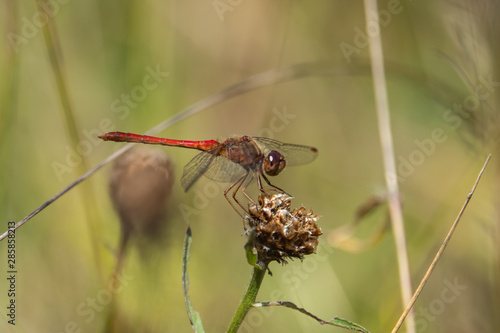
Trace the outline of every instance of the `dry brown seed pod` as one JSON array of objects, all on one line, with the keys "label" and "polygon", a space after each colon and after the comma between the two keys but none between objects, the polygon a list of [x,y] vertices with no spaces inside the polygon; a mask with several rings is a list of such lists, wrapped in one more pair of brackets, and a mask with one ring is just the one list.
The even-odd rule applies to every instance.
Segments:
[{"label": "dry brown seed pod", "polygon": [[258,204],[251,202],[249,206],[250,215],[248,219],[249,226],[255,230],[255,246],[259,259],[267,263],[272,261],[285,262],[287,258],[297,258],[302,259],[306,255],[314,253],[318,244],[318,238],[322,233],[321,229],[316,225],[316,221],[319,219],[318,215],[313,214],[312,210],[308,210],[304,207],[291,210],[291,197],[285,193],[277,193],[272,195],[268,193],[261,193],[258,200]]},{"label": "dry brown seed pod", "polygon": [[147,147],[136,147],[117,159],[110,174],[110,194],[114,205],[120,217],[122,231],[126,234],[153,235],[163,229],[166,203],[171,194],[174,179],[172,163],[166,154],[158,150]]}]

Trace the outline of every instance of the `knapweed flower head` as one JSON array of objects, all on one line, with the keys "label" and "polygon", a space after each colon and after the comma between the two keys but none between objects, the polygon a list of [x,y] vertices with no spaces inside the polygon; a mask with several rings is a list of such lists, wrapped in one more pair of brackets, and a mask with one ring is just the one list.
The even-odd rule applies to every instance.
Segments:
[{"label": "knapweed flower head", "polygon": [[297,258],[302,259],[306,255],[314,253],[318,244],[318,238],[322,233],[321,228],[316,225],[316,221],[319,219],[318,215],[313,214],[312,210],[308,210],[303,207],[291,210],[291,201],[292,197],[285,193],[277,193],[272,195],[268,193],[261,193],[258,199],[258,203],[251,202],[249,205],[249,213],[248,224],[255,234],[255,247],[259,259],[268,263],[272,261],[285,262],[287,258]]},{"label": "knapweed flower head", "polygon": [[165,223],[166,204],[171,195],[174,177],[172,163],[169,157],[159,150],[143,147],[135,147],[117,159],[110,174],[110,194],[121,221],[122,232],[127,235],[156,237],[164,227]]}]

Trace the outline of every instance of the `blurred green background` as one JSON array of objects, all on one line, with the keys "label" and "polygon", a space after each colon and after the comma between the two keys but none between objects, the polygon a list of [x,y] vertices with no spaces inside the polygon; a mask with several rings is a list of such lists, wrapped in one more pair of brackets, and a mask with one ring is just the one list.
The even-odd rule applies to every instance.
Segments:
[{"label": "blurred green background", "polygon": [[[328,232],[350,222],[357,208],[369,197],[383,194],[385,185],[367,44],[359,31],[367,31],[362,1],[269,2],[256,1],[73,1],[52,0],[37,8],[37,1],[4,1],[0,5],[2,40],[0,102],[0,230],[5,231],[9,220],[18,221],[124,144],[96,141],[95,136],[110,130],[143,133],[197,101],[256,74],[301,63],[321,63],[326,75],[314,75],[261,88],[225,101],[163,131],[159,136],[190,140],[216,139],[236,135],[267,135],[282,141],[317,146],[320,157],[310,165],[288,169],[273,182],[294,195],[296,206],[304,205],[323,217],[318,221],[324,232],[318,254],[285,265],[271,264],[273,275],[265,278],[257,300],[289,300],[326,320],[338,315],[356,322],[374,332],[390,332],[402,311],[394,241],[389,231],[378,245],[358,254],[328,246]],[[498,191],[498,79],[498,1],[380,1],[382,31],[396,160],[398,164],[412,281],[415,289],[465,199],[488,152],[494,157],[442,260],[415,305],[417,332],[499,332],[500,326]],[[201,179],[190,192],[184,193],[179,183],[183,166],[195,155],[193,151],[164,147],[174,164],[175,178],[173,193],[168,200],[163,239],[151,246],[132,244],[125,260],[123,287],[116,295],[116,308],[123,332],[191,332],[182,294],[181,265],[183,240],[188,223],[194,234],[189,270],[191,298],[208,332],[224,332],[245,290],[251,270],[244,257],[242,222],[209,179]],[[17,306],[16,327],[7,324],[7,242],[0,243],[0,332],[71,332],[76,326],[83,332],[104,332],[109,310],[107,286],[115,266],[121,224],[109,196],[109,164],[51,205],[16,232]],[[240,332],[342,332],[339,328],[321,326],[309,318],[285,308],[252,309]],[[355,236],[368,238],[380,225],[385,213],[381,210],[367,217]],[[454,113],[454,105],[473,101],[477,90],[485,96],[472,112]],[[66,93],[58,88],[54,68],[62,68]],[[46,16],[51,16],[52,41],[44,36]],[[162,71],[157,81],[144,81],[151,71]],[[49,50],[56,48],[56,67],[51,65]],[[186,218],[180,210],[191,206],[195,212]],[[440,142],[432,141],[434,130],[441,130]]]}]

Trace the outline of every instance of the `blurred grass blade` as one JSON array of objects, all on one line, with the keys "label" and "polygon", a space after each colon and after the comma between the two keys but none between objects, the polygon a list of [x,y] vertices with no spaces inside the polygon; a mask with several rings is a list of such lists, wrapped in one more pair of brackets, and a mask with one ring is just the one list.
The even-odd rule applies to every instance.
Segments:
[{"label": "blurred grass blade", "polygon": [[[71,99],[65,72],[61,46],[52,15],[47,15],[46,20],[46,24],[42,26],[42,30],[47,51],[58,92],[58,95],[60,100],[65,121],[65,126],[68,132],[71,146],[75,147],[81,142],[79,125]],[[91,235],[91,241],[95,263],[103,281],[106,279],[100,254],[100,247],[98,244],[98,237],[94,237],[99,234],[99,219],[96,207],[97,205],[91,188],[85,186],[82,188],[81,201],[84,207],[83,214],[85,214],[85,219]],[[84,153],[81,162],[77,164],[77,169],[83,174],[88,168],[88,160]],[[39,13],[44,13],[45,8],[49,5],[46,0],[35,0]]]},{"label": "blurred grass blade", "polygon": [[355,230],[363,221],[367,221],[365,218],[376,210],[388,200],[384,197],[376,196],[372,196],[365,200],[357,209],[353,221],[350,223],[335,229],[328,232],[328,242],[330,246],[352,253],[358,253],[374,247],[381,241],[389,229],[390,221],[388,214],[387,213],[383,223],[374,230],[370,236],[365,239],[354,237]]},{"label": "blurred grass blade", "polygon": [[369,333],[369,331],[363,327],[357,324],[342,318],[336,317],[329,321],[322,320],[316,316],[302,308],[297,307],[294,303],[286,301],[273,301],[271,302],[262,302],[253,304],[254,307],[279,306],[281,306],[296,310],[314,319],[323,325],[330,325],[339,327],[364,333]]},{"label": "blurred grass blade", "polygon": [[[2,172],[0,176],[0,184],[2,184],[0,191],[0,202],[7,203],[7,207],[14,204],[14,199],[10,189],[17,187],[19,184],[15,184],[12,175],[12,170],[19,167],[13,163],[9,157],[17,154],[11,138],[13,139],[18,128],[15,115],[17,110],[20,86],[20,58],[13,47],[8,46],[5,40],[3,46],[3,61],[0,62],[0,71],[2,74],[2,80],[0,83],[0,168]],[[4,15],[2,25],[3,31],[19,32],[18,7],[19,5],[17,1],[3,1],[9,15]]]},{"label": "blurred grass blade", "polygon": [[[76,145],[79,141],[79,130],[77,121],[71,101],[64,71],[61,47],[55,26],[52,19],[49,14],[47,18],[46,24],[42,27],[45,43],[52,70],[58,90],[63,112],[65,117],[65,122],[72,144]],[[36,0],[37,7],[39,13],[44,13],[44,9],[47,5],[45,0]]]},{"label": "blurred grass blade", "polygon": [[385,197],[377,196],[371,196],[359,205],[356,211],[355,215],[354,224],[357,225],[363,218],[371,213],[377,208],[382,205],[382,204],[387,202],[387,199]]},{"label": "blurred grass blade", "polygon": [[172,125],[201,111],[234,97],[257,89],[275,84],[303,78],[314,77],[333,77],[333,76],[353,74],[353,70],[344,66],[334,66],[329,62],[324,61],[320,62],[313,62],[301,63],[282,68],[276,68],[252,76],[225,89],[215,93],[200,100],[169,119],[165,120],[144,134],[153,135],[164,130]]},{"label": "blurred grass blade", "polygon": [[[375,101],[381,147],[389,207],[390,218],[396,250],[396,254],[398,265],[402,306],[408,303],[411,298],[412,288],[409,263],[407,250],[405,230],[398,184],[395,153],[391,129],[389,105],[385,74],[384,58],[381,33],[372,36],[369,46],[370,57]],[[378,14],[379,12],[376,0],[364,0],[365,20],[368,24],[372,19],[374,13],[376,21],[379,21]],[[406,323],[406,328],[408,333],[415,333],[415,322],[411,312]]]},{"label": "blurred grass blade", "polygon": [[328,244],[331,246],[347,252],[354,253],[359,253],[373,248],[378,245],[385,235],[389,229],[390,223],[390,219],[387,217],[382,225],[375,230],[368,238],[364,239],[359,238],[353,236],[354,230],[345,228],[340,230],[338,229],[330,231],[328,235]]},{"label": "blurred grass blade", "polygon": [[407,306],[403,312],[391,333],[396,333],[399,329],[410,312],[428,280],[445,250],[463,214],[475,191],[487,165],[491,157],[491,154],[489,154],[481,169],[471,190],[468,195],[448,233],[425,274]]},{"label": "blurred grass blade", "polygon": [[[11,144],[6,139],[13,129],[14,131],[13,123],[14,115],[17,104],[19,77],[19,57],[13,48],[5,45],[4,54],[5,59],[2,68],[3,79],[0,85],[0,144],[2,144],[2,153],[6,153],[5,152]],[[18,3],[15,1],[9,1],[5,3],[8,9],[9,15],[4,16],[4,31],[18,31]]]},{"label": "blurred grass blade", "polygon": [[186,234],[184,246],[183,259],[183,267],[182,274],[183,290],[189,319],[192,326],[196,333],[204,333],[204,327],[203,329],[201,318],[198,312],[193,309],[191,301],[188,295],[189,285],[189,279],[188,275],[187,270],[189,259],[189,255],[190,247],[192,240],[192,235],[190,227],[188,227]]}]

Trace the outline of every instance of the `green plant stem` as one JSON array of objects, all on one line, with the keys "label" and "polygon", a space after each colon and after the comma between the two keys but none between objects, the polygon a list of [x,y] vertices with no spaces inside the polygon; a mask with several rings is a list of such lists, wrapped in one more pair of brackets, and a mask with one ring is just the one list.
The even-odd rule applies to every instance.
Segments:
[{"label": "green plant stem", "polygon": [[257,263],[254,267],[252,277],[246,292],[235,314],[227,332],[230,333],[236,333],[244,319],[250,308],[255,302],[256,297],[266,272],[267,264],[263,264],[262,266]]}]

